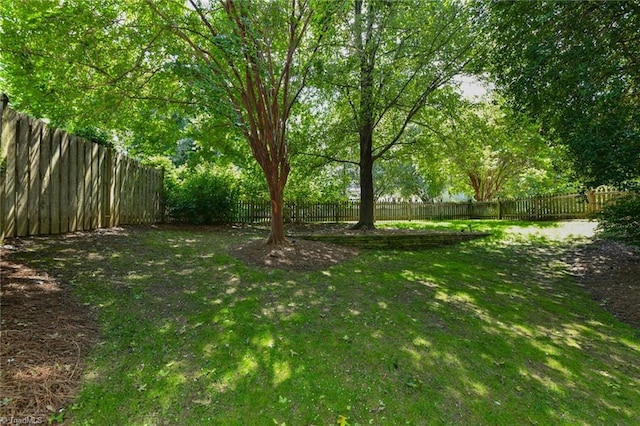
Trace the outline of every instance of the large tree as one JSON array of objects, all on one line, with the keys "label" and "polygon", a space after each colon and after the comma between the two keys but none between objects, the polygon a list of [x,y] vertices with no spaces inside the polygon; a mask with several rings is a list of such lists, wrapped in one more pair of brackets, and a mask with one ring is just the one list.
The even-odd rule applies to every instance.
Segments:
[{"label": "large tree", "polygon": [[344,118],[337,128],[350,130],[346,140],[356,139],[357,158],[346,160],[358,164],[361,202],[359,221],[354,227],[374,228],[374,162],[390,155],[397,146],[408,142],[405,135],[413,119],[430,100],[432,95],[465,69],[473,56],[475,44],[474,24],[464,2],[446,2],[354,0],[350,14],[340,27],[337,43],[326,63],[332,77],[327,86]]},{"label": "large tree", "polygon": [[495,1],[487,5],[486,31],[493,44],[492,61],[499,88],[508,95],[514,105],[539,119],[548,134],[568,148],[574,160],[575,169],[589,185],[610,184],[624,184],[640,177],[640,3],[636,1],[598,1],[564,2],[555,1],[511,2]]},{"label": "large tree", "polygon": [[439,108],[431,108],[422,112],[420,120],[426,130],[425,135],[426,149],[432,152],[437,151],[441,157],[441,161],[449,165],[448,170],[453,179],[449,182],[458,189],[471,190],[476,201],[489,201],[504,194],[508,187],[520,178],[524,178],[528,175],[546,175],[551,165],[549,160],[553,153],[539,133],[539,126],[523,115],[515,114],[507,107],[500,107],[495,100],[493,103],[474,103],[451,96],[446,103],[441,104]]},{"label": "large tree", "polygon": [[341,3],[306,0],[276,0],[267,2],[190,0],[99,2],[77,0],[67,1],[2,2],[0,54],[7,79],[26,101],[62,121],[77,112],[88,111],[99,118],[116,115],[119,120],[141,102],[145,103],[146,111],[171,107],[190,117],[224,116],[243,134],[268,183],[272,208],[269,244],[286,244],[283,223],[283,192],[290,170],[287,139],[287,129],[292,110],[307,82],[307,76],[321,40],[330,29],[333,15],[341,8]]}]

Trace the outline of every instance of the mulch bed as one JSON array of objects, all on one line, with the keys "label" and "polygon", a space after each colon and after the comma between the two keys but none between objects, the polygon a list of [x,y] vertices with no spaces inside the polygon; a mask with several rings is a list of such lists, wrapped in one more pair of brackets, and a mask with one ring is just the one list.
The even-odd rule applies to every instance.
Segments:
[{"label": "mulch bed", "polygon": [[290,238],[290,246],[278,247],[265,246],[264,240],[255,240],[231,249],[230,254],[249,265],[271,268],[285,269],[291,271],[304,272],[329,268],[355,256],[359,253],[356,248],[340,246],[335,244]]},{"label": "mulch bed", "polygon": [[2,373],[0,385],[0,424],[47,424],[50,419],[64,420],[64,414],[60,411],[69,405],[79,389],[85,358],[90,348],[97,340],[98,328],[90,316],[88,308],[78,303],[69,287],[42,272],[35,271],[25,266],[6,260],[6,250],[0,249],[0,314],[1,318],[0,341],[0,358]]}]

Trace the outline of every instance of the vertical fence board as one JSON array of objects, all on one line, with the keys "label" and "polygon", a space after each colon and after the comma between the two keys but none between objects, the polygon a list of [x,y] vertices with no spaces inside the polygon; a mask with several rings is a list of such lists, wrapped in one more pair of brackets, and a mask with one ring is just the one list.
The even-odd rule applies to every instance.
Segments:
[{"label": "vertical fence board", "polygon": [[117,153],[115,157],[116,163],[114,185],[114,209],[113,213],[114,217],[114,226],[120,225],[122,223],[121,220],[122,190],[122,181],[123,165],[122,156]]},{"label": "vertical fence board", "polygon": [[132,180],[130,186],[130,192],[131,196],[130,201],[130,218],[129,223],[135,224],[139,224],[138,217],[138,211],[139,204],[137,201],[140,189],[140,188],[137,184],[139,180],[139,169],[135,168],[132,160],[129,161],[130,176],[132,176]]},{"label": "vertical fence board", "polygon": [[91,189],[90,222],[90,229],[94,229],[98,227],[98,220],[99,212],[98,208],[99,186],[99,154],[98,144],[92,142],[91,147],[91,168],[92,172],[91,183],[92,191]]},{"label": "vertical fence board", "polygon": [[119,225],[126,223],[125,214],[126,198],[123,190],[123,186],[124,176],[126,168],[126,162],[123,156],[119,155],[118,158],[119,164],[118,173],[117,188],[118,210],[117,216]]},{"label": "vertical fence board", "polygon": [[7,112],[7,106],[8,98],[3,93],[0,99],[0,244],[4,241],[5,234],[4,225],[4,190],[6,158],[6,147],[7,143],[3,141],[2,136],[4,132],[4,128],[5,116]]},{"label": "vertical fence board", "polygon": [[151,194],[151,186],[152,182],[151,177],[150,170],[146,169],[142,169],[144,180],[144,184],[142,188],[143,192],[143,205],[142,209],[141,216],[144,220],[145,224],[151,223],[149,214],[151,211],[151,205],[150,200],[152,199]]},{"label": "vertical fence board", "polygon": [[60,232],[65,233],[70,231],[69,227],[70,217],[72,210],[70,204],[70,163],[69,140],[69,133],[63,132],[61,136],[60,155]]},{"label": "vertical fence board", "polygon": [[29,162],[30,125],[28,117],[21,114],[18,125],[18,130],[16,152],[16,163],[15,167],[16,179],[16,236],[26,236],[28,233],[28,208],[29,174],[30,169]]},{"label": "vertical fence board", "polygon": [[87,230],[91,230],[91,210],[92,188],[92,181],[93,177],[92,172],[92,151],[90,143],[85,142],[84,151],[84,188],[83,229]]},{"label": "vertical fence board", "polygon": [[164,169],[160,169],[157,174],[156,188],[157,220],[164,222],[166,218],[165,216],[166,212],[165,207],[164,179],[165,173]]},{"label": "vertical fence board", "polygon": [[77,230],[84,230],[84,215],[85,209],[84,207],[86,203],[85,183],[86,175],[85,150],[85,141],[81,138],[76,139],[77,147],[77,186],[76,186],[78,202],[76,213],[77,219]]},{"label": "vertical fence board", "polygon": [[146,178],[146,174],[144,169],[139,168],[135,168],[136,172],[138,176],[135,187],[136,187],[138,193],[135,199],[137,223],[141,224],[145,223],[146,193],[147,182]]},{"label": "vertical fence board", "polygon": [[133,196],[131,201],[132,211],[132,223],[136,224],[140,224],[140,211],[141,203],[137,200],[140,200],[142,189],[140,179],[141,175],[140,170],[141,169],[133,167],[133,162],[131,165],[132,173],[134,177],[133,181],[133,185],[131,185],[132,191]]},{"label": "vertical fence board", "polygon": [[41,190],[40,186],[41,182],[40,175],[40,154],[42,130],[42,123],[38,120],[31,120],[31,134],[29,142],[29,182],[28,221],[29,225],[28,235],[36,235],[40,233],[40,200]]},{"label": "vertical fence board", "polygon": [[140,209],[139,215],[141,222],[145,224],[148,223],[148,218],[147,213],[149,210],[149,203],[148,205],[149,194],[148,190],[150,183],[149,179],[149,175],[145,169],[140,169],[141,179],[141,184],[140,188],[141,192]]},{"label": "vertical fence board", "polygon": [[68,162],[69,166],[69,178],[68,182],[69,186],[69,207],[68,211],[69,229],[71,231],[78,231],[78,211],[79,207],[78,196],[78,185],[79,181],[78,177],[79,173],[78,168],[78,138],[74,136],[70,136],[69,141],[69,158]]},{"label": "vertical fence board", "polygon": [[158,210],[156,204],[156,192],[158,177],[158,172],[155,170],[151,170],[151,182],[149,198],[151,204],[150,207],[150,212],[151,216],[150,219],[150,223],[153,223],[157,221],[158,214]]},{"label": "vertical fence board", "polygon": [[136,222],[132,219],[135,215],[135,205],[134,207],[135,192],[136,188],[132,183],[134,180],[134,171],[133,171],[131,162],[127,157],[126,162],[125,184],[126,204],[126,224],[133,224]]},{"label": "vertical fence board", "polygon": [[98,146],[98,161],[99,165],[98,182],[98,190],[97,213],[97,227],[101,228],[105,226],[104,218],[105,214],[104,210],[105,206],[105,179],[107,175],[106,164],[106,156],[105,154],[106,150],[104,146]]},{"label": "vertical fence board", "polygon": [[150,224],[155,222],[155,216],[156,218],[155,209],[155,188],[156,176],[157,174],[155,170],[148,168],[147,171],[148,180],[147,195],[146,199],[148,204],[147,213],[147,222]]},{"label": "vertical fence board", "polygon": [[15,236],[16,222],[15,224],[16,212],[16,202],[15,198],[16,192],[16,177],[15,173],[16,161],[16,141],[18,128],[17,113],[7,110],[3,118],[2,144],[4,156],[4,162],[3,166],[4,174],[3,221],[3,233],[5,237],[11,237]]},{"label": "vertical fence board", "polygon": [[126,201],[125,206],[125,224],[132,224],[135,222],[131,219],[134,215],[134,209],[133,202],[135,195],[135,186],[131,184],[133,180],[133,171],[131,165],[131,161],[126,157],[125,162],[124,188]]},{"label": "vertical fence board", "polygon": [[115,226],[114,222],[115,220],[115,197],[114,193],[115,189],[116,171],[116,161],[115,152],[112,150],[107,150],[106,155],[106,163],[110,168],[110,173],[105,184],[108,194],[105,201],[106,205],[105,206],[106,215],[105,219],[107,222],[109,227]]},{"label": "vertical fence board", "polygon": [[122,157],[121,171],[120,176],[120,195],[121,199],[120,212],[120,218],[121,224],[128,224],[129,214],[129,202],[128,181],[128,162],[126,157]]},{"label": "vertical fence board", "polygon": [[41,130],[40,151],[40,175],[41,189],[39,211],[40,211],[39,220],[40,218],[39,228],[41,234],[51,234],[51,165],[50,161],[51,153],[51,132],[49,126],[43,125]]},{"label": "vertical fence board", "polygon": [[50,181],[51,189],[51,210],[50,208],[51,233],[56,234],[60,233],[60,183],[61,185],[60,159],[62,131],[58,129],[52,130],[51,149],[51,177]]},{"label": "vertical fence board", "polygon": [[132,223],[136,224],[140,224],[140,211],[141,203],[138,201],[140,196],[142,195],[141,174],[141,169],[134,167],[133,161],[131,163],[131,168],[133,176],[134,176],[132,188],[132,192],[133,196],[131,201],[132,211]]}]

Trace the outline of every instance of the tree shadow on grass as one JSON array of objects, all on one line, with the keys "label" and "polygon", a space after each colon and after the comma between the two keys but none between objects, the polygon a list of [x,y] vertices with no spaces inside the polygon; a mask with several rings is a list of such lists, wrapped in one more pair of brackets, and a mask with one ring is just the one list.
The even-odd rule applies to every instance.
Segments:
[{"label": "tree shadow on grass", "polygon": [[258,424],[273,422],[295,424],[331,424],[342,414],[352,423],[387,423],[401,421],[466,424],[633,423],[640,411],[640,347],[634,330],[622,325],[592,302],[566,272],[561,244],[522,238],[509,244],[493,240],[422,252],[368,252],[341,265],[306,274],[248,267],[225,253],[237,239],[224,233],[198,234],[177,231],[141,232],[90,239],[37,239],[15,258],[54,272],[75,285],[76,292],[97,311],[104,339],[91,355],[82,393],[73,412],[79,422],[198,424],[204,422]]}]

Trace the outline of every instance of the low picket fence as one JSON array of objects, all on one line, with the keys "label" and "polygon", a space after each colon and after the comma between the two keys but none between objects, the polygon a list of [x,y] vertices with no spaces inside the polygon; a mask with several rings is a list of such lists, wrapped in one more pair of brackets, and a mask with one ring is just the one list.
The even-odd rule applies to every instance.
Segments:
[{"label": "low picket fence", "polygon": [[[565,194],[483,202],[442,202],[430,203],[403,201],[393,202],[376,202],[374,208],[374,216],[376,220],[435,220],[480,219],[529,220],[535,221],[556,220],[584,219],[599,211],[606,204],[620,197],[626,193],[606,188],[601,188],[582,194]],[[347,201],[328,203],[292,202],[285,202],[285,218],[287,222],[303,223],[326,222],[344,222],[357,221],[359,216],[360,201]],[[265,223],[270,221],[270,201],[240,201],[236,210],[235,223]]]}]

